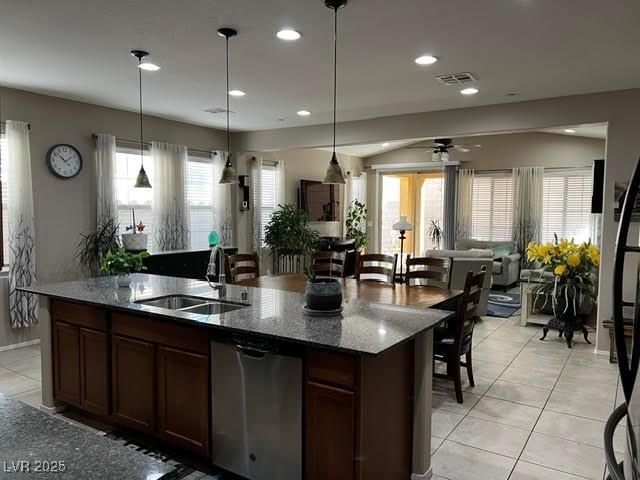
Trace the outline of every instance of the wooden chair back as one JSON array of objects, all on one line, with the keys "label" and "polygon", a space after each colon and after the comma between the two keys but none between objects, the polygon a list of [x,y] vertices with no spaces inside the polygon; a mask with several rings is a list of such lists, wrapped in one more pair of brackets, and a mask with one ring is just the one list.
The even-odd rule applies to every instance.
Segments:
[{"label": "wooden chair back", "polygon": [[418,257],[411,258],[407,255],[406,266],[406,281],[407,287],[432,286],[445,289],[450,289],[450,270],[452,263],[452,258]]},{"label": "wooden chair back", "polygon": [[255,252],[248,254],[226,255],[226,275],[228,283],[234,283],[249,278],[255,278],[260,276],[260,263],[258,254]]},{"label": "wooden chair back", "polygon": [[311,271],[316,275],[335,277],[345,277],[345,268],[346,252],[329,251],[320,251],[312,254],[311,259]]},{"label": "wooden chair back", "polygon": [[379,254],[357,254],[356,261],[355,279],[359,281],[368,282],[385,283],[391,285],[395,284],[396,269],[398,254],[391,255]]},{"label": "wooden chair back", "polygon": [[468,272],[466,278],[462,296],[459,303],[455,322],[454,342],[457,346],[457,353],[462,356],[471,348],[473,329],[478,316],[479,303],[482,292],[482,286],[486,272],[484,265],[479,273]]}]

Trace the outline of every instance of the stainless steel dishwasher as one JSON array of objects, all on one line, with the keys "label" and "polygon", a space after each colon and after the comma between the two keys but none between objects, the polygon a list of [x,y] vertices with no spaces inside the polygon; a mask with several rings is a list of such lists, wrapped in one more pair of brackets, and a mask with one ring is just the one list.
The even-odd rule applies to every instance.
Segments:
[{"label": "stainless steel dishwasher", "polygon": [[270,347],[233,343],[211,342],[212,376],[212,458],[215,465],[252,480],[298,480],[302,478],[302,358],[285,354]]}]

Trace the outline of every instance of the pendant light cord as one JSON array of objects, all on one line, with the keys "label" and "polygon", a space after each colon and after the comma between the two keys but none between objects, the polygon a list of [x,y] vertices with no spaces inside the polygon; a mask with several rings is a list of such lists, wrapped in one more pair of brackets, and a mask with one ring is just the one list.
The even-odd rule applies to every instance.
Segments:
[{"label": "pendant light cord", "polygon": [[[138,67],[139,79],[139,109],[140,135],[140,142],[141,164],[141,168],[143,168],[144,149],[143,136],[143,109],[142,111],[143,106],[142,85],[142,69]],[[138,58],[140,66],[142,59]]]},{"label": "pendant light cord", "polygon": [[333,97],[333,153],[335,156],[336,144],[336,111],[337,99],[336,101],[337,93],[337,45],[338,23],[338,10],[337,6],[334,10],[334,74]]},{"label": "pendant light cord", "polygon": [[226,116],[227,138],[227,158],[226,165],[229,165],[230,161],[230,130],[229,93],[229,36],[226,36],[226,99]]}]

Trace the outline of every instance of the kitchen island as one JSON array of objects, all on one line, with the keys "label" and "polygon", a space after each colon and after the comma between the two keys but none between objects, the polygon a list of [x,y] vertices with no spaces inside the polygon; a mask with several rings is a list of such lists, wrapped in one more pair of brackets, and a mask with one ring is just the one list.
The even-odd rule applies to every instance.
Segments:
[{"label": "kitchen island", "polygon": [[310,317],[300,310],[305,300],[300,293],[229,285],[225,292],[213,291],[206,282],[136,273],[130,288],[117,288],[114,279],[108,277],[37,286],[26,290],[40,296],[43,406],[54,410],[66,405],[97,415],[102,419],[211,458],[215,464],[252,479],[390,479],[429,478],[432,362],[432,328],[452,316],[452,312],[377,304],[351,298],[344,301],[342,314],[332,317]]}]

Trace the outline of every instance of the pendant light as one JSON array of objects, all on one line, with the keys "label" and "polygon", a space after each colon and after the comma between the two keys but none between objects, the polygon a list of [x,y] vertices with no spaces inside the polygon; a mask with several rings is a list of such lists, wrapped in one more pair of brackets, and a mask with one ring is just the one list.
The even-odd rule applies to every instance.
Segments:
[{"label": "pendant light", "polygon": [[149,53],[141,50],[132,50],[130,54],[138,59],[139,89],[139,111],[140,133],[140,148],[141,166],[134,185],[134,188],[152,188],[148,177],[143,165],[144,152],[143,129],[143,115],[142,92],[142,72],[143,68],[141,67],[143,59],[149,57]]},{"label": "pendant light", "polygon": [[337,86],[337,25],[338,9],[343,7],[347,4],[347,0],[325,0],[325,5],[334,11],[334,74],[333,97],[333,153],[325,176],[323,180],[323,184],[345,184],[346,181],[336,155],[336,108]]},{"label": "pendant light", "polygon": [[230,135],[230,126],[229,119],[230,115],[229,106],[229,38],[237,35],[237,30],[230,28],[220,28],[217,33],[226,39],[226,120],[227,142],[227,158],[219,183],[222,184],[226,184],[237,183],[238,179],[236,171],[231,162]]}]

